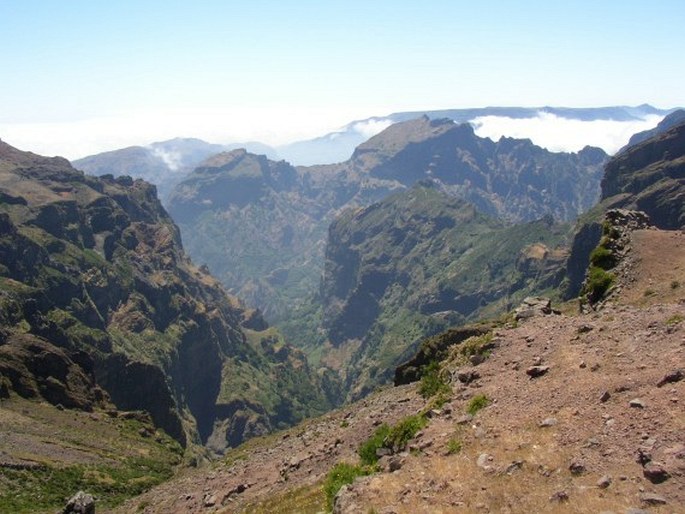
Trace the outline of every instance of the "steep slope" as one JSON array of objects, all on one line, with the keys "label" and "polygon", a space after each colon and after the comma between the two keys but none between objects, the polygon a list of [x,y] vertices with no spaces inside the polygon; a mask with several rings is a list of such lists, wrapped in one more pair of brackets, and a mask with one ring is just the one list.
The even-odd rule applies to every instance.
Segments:
[{"label": "steep slope", "polygon": [[527,295],[553,286],[561,280],[559,273],[565,254],[557,248],[567,230],[566,226],[555,226],[551,218],[515,226],[509,226],[479,213],[471,204],[441,192],[435,183],[421,182],[408,191],[396,194],[367,208],[345,213],[331,225],[327,245],[325,267],[319,300],[322,306],[321,325],[327,338],[323,350],[308,348],[309,353],[322,352],[321,363],[340,371],[345,380],[344,390],[353,398],[368,394],[375,386],[391,379],[394,368],[415,351],[419,340],[426,336],[488,313],[493,314],[508,310]]},{"label": "steep slope", "polygon": [[[335,504],[335,513],[380,512],[478,512],[482,511],[587,513],[608,512],[682,512],[685,504],[685,478],[682,404],[685,393],[685,380],[678,370],[685,361],[682,339],[685,332],[682,287],[636,299],[627,287],[599,312],[535,317],[513,326],[501,325],[492,329],[492,353],[483,363],[449,368],[454,378],[440,407],[434,399],[422,400],[413,384],[387,389],[275,437],[253,440],[250,444],[227,455],[226,460],[210,469],[193,471],[125,504],[118,512],[141,510],[146,513],[188,512],[315,513],[326,509],[323,487],[328,472],[339,462],[358,464],[360,447],[385,423],[393,425],[410,416],[425,413],[428,424],[404,447],[380,453],[379,472],[359,478],[339,491]],[[683,233],[648,230],[634,233],[632,267],[637,277],[650,276],[662,284],[685,283],[685,244]],[[638,257],[650,252],[656,240],[663,246],[663,258],[655,269],[653,260]],[[526,371],[533,366],[548,366],[546,372],[534,378]],[[466,413],[474,398],[483,398],[474,414]],[[455,352],[468,345],[465,341],[451,349]],[[668,260],[678,262],[680,267],[667,266]],[[470,377],[467,384],[457,378],[461,375]]]},{"label": "steep slope", "polygon": [[[345,207],[364,207],[381,200],[392,193],[410,188],[419,180],[430,179],[451,195],[469,200],[483,213],[513,221],[531,221],[550,214],[558,220],[571,220],[595,203],[599,189],[600,171],[606,155],[600,150],[588,148],[578,154],[550,153],[525,140],[503,139],[496,143],[476,136],[468,125],[456,125],[450,121],[421,118],[397,124],[360,146],[350,160],[336,165],[293,168],[285,162],[273,162],[264,157],[238,151],[206,161],[177,186],[170,199],[169,210],[184,234],[184,243],[195,260],[207,264],[225,285],[254,307],[259,307],[271,322],[281,325],[293,319],[292,311],[316,292],[323,266],[326,231],[330,224]],[[303,335],[290,331],[290,335],[298,339]]]},{"label": "steep slope", "polygon": [[612,208],[636,209],[646,213],[654,226],[665,229],[678,229],[685,226],[685,123],[680,123],[650,138],[624,150],[607,163],[604,177],[601,184],[602,192],[600,203],[579,220],[567,267],[569,280],[566,297],[572,297],[578,294],[590,253],[599,243],[601,235],[601,220],[604,213]]},{"label": "steep slope", "polygon": [[660,134],[675,126],[685,122],[685,110],[678,109],[665,116],[663,120],[657,124],[655,128],[635,134],[631,137],[628,143],[619,153],[628,148]]},{"label": "steep slope", "polygon": [[39,398],[70,408],[91,409],[111,400],[119,409],[148,411],[156,425],[183,444],[209,442],[218,452],[251,436],[293,423],[328,406],[302,353],[283,345],[256,313],[248,312],[204,271],[193,266],[182,249],[178,230],[159,203],[154,186],[128,177],[89,177],[71,167],[64,158],[51,159],[20,151],[0,142],[0,380],[7,390],[28,398]]}]

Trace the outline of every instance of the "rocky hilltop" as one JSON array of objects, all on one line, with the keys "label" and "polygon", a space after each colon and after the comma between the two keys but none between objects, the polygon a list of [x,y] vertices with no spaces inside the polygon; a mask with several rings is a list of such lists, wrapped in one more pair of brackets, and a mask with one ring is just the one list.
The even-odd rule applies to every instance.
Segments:
[{"label": "rocky hilltop", "polygon": [[141,410],[149,413],[153,422],[182,444],[205,444],[219,451],[238,444],[246,438],[286,426],[327,408],[328,404],[302,353],[282,343],[277,334],[269,330],[257,312],[247,310],[203,269],[194,266],[183,251],[177,227],[159,203],[154,185],[127,177],[90,177],[75,169],[64,159],[41,157],[0,143],[0,384],[4,396],[42,399],[59,407],[91,410],[112,405],[121,410]]}]

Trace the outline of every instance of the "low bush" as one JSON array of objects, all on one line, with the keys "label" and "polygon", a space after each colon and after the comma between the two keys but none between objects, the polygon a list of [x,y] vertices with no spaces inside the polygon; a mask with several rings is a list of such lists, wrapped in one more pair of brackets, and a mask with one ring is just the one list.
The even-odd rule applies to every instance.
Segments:
[{"label": "low bush", "polygon": [[369,475],[371,470],[365,467],[342,462],[335,465],[328,474],[324,482],[323,488],[326,498],[327,507],[330,511],[333,507],[333,501],[336,495],[343,485],[351,484],[357,477]]},{"label": "low bush", "polygon": [[485,394],[480,394],[473,397],[469,402],[466,409],[469,414],[474,415],[479,411],[489,405],[490,401]]},{"label": "low bush", "polygon": [[389,450],[394,453],[404,449],[409,441],[414,437],[419,430],[426,426],[427,420],[423,415],[419,414],[405,418],[392,427],[386,424],[381,425],[368,440],[361,445],[358,451],[362,464],[371,465],[375,464],[378,460],[377,450],[384,448]]}]

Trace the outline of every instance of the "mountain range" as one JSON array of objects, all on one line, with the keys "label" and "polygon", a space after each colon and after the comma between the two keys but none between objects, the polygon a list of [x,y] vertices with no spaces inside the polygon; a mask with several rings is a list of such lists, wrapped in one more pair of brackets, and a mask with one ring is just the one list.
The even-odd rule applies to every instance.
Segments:
[{"label": "mountain range", "polygon": [[[678,503],[682,496],[677,407],[683,372],[664,368],[677,360],[681,313],[685,127],[677,111],[611,159],[601,149],[588,147],[577,153],[550,153],[527,140],[479,138],[470,125],[424,116],[393,124],[357,147],[347,161],[329,165],[295,166],[241,149],[226,150],[195,141],[175,141],[176,147],[197,153],[188,161],[168,155],[173,146],[157,146],[157,161],[168,167],[194,167],[169,192],[166,213],[152,184],[124,175],[87,176],[64,159],[43,157],[0,143],[0,473],[0,510],[11,512],[55,511],[77,487],[94,491],[109,508],[171,477],[178,463],[201,467],[120,508],[148,512],[224,510],[272,511],[320,512],[327,502],[338,512],[358,512],[362,505],[403,511],[407,498],[415,509],[451,501],[474,509],[501,504],[499,481],[529,492],[515,500],[539,511],[544,505],[616,509],[622,497],[645,504]],[[107,157],[123,171],[149,158],[152,150],[131,149]],[[339,490],[330,484],[346,464],[349,473],[371,475]],[[275,436],[268,434],[357,399],[354,404]],[[539,294],[572,300],[554,310]],[[459,486],[449,483],[442,467],[459,470]],[[642,440],[636,463],[631,440]],[[208,469],[201,462],[227,453]],[[642,478],[614,480],[618,473]],[[399,389],[382,391],[394,379]]]}]

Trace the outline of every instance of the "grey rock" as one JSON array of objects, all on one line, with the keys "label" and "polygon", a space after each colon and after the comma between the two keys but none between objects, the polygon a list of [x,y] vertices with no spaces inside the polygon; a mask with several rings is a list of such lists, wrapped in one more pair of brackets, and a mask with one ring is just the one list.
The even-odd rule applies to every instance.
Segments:
[{"label": "grey rock", "polygon": [[586,470],[585,465],[578,461],[573,461],[569,466],[569,471],[574,475],[580,475],[586,472]]},{"label": "grey rock", "polygon": [[62,512],[62,514],[95,514],[95,501],[93,496],[82,491],[78,491],[75,495],[70,498]]},{"label": "grey rock", "polygon": [[567,492],[562,490],[563,491],[558,491],[553,494],[549,499],[550,501],[560,503],[566,502],[569,500],[569,496]]},{"label": "grey rock", "polygon": [[666,375],[657,383],[657,387],[661,387],[669,383],[674,383],[683,380],[685,377],[685,373],[682,369],[678,369],[671,372]]},{"label": "grey rock", "polygon": [[659,505],[668,504],[667,500],[663,497],[654,493],[643,493],[640,497],[641,501],[646,504],[651,505]]},{"label": "grey rock", "polygon": [[549,417],[540,422],[539,427],[543,428],[546,427],[550,427],[555,425],[558,423],[557,419],[553,417]]},{"label": "grey rock", "polygon": [[468,384],[475,380],[479,379],[480,375],[477,370],[471,369],[467,369],[465,370],[460,370],[457,374],[457,378],[461,383]]},{"label": "grey rock", "polygon": [[646,406],[645,405],[644,401],[638,398],[636,398],[629,401],[629,406],[633,408],[643,408]]},{"label": "grey rock", "polygon": [[399,457],[394,457],[389,460],[388,465],[388,470],[391,472],[397,471],[397,470],[401,469],[404,463],[403,459]]},{"label": "grey rock", "polygon": [[527,367],[526,373],[531,379],[539,377],[545,374],[549,371],[549,366],[532,366],[528,368]]},{"label": "grey rock", "polygon": [[455,422],[455,423],[460,425],[469,423],[474,419],[473,415],[467,414],[458,418]]},{"label": "grey rock", "polygon": [[607,391],[603,391],[599,398],[600,402],[604,403],[608,401],[609,400],[611,396],[609,392]]},{"label": "grey rock", "polygon": [[597,483],[597,487],[604,489],[608,488],[611,484],[612,483],[612,479],[609,475],[604,475],[599,479]]},{"label": "grey rock", "polygon": [[643,469],[643,475],[651,482],[656,484],[661,483],[669,479],[671,476],[665,468],[661,464],[657,463],[648,463]]}]

